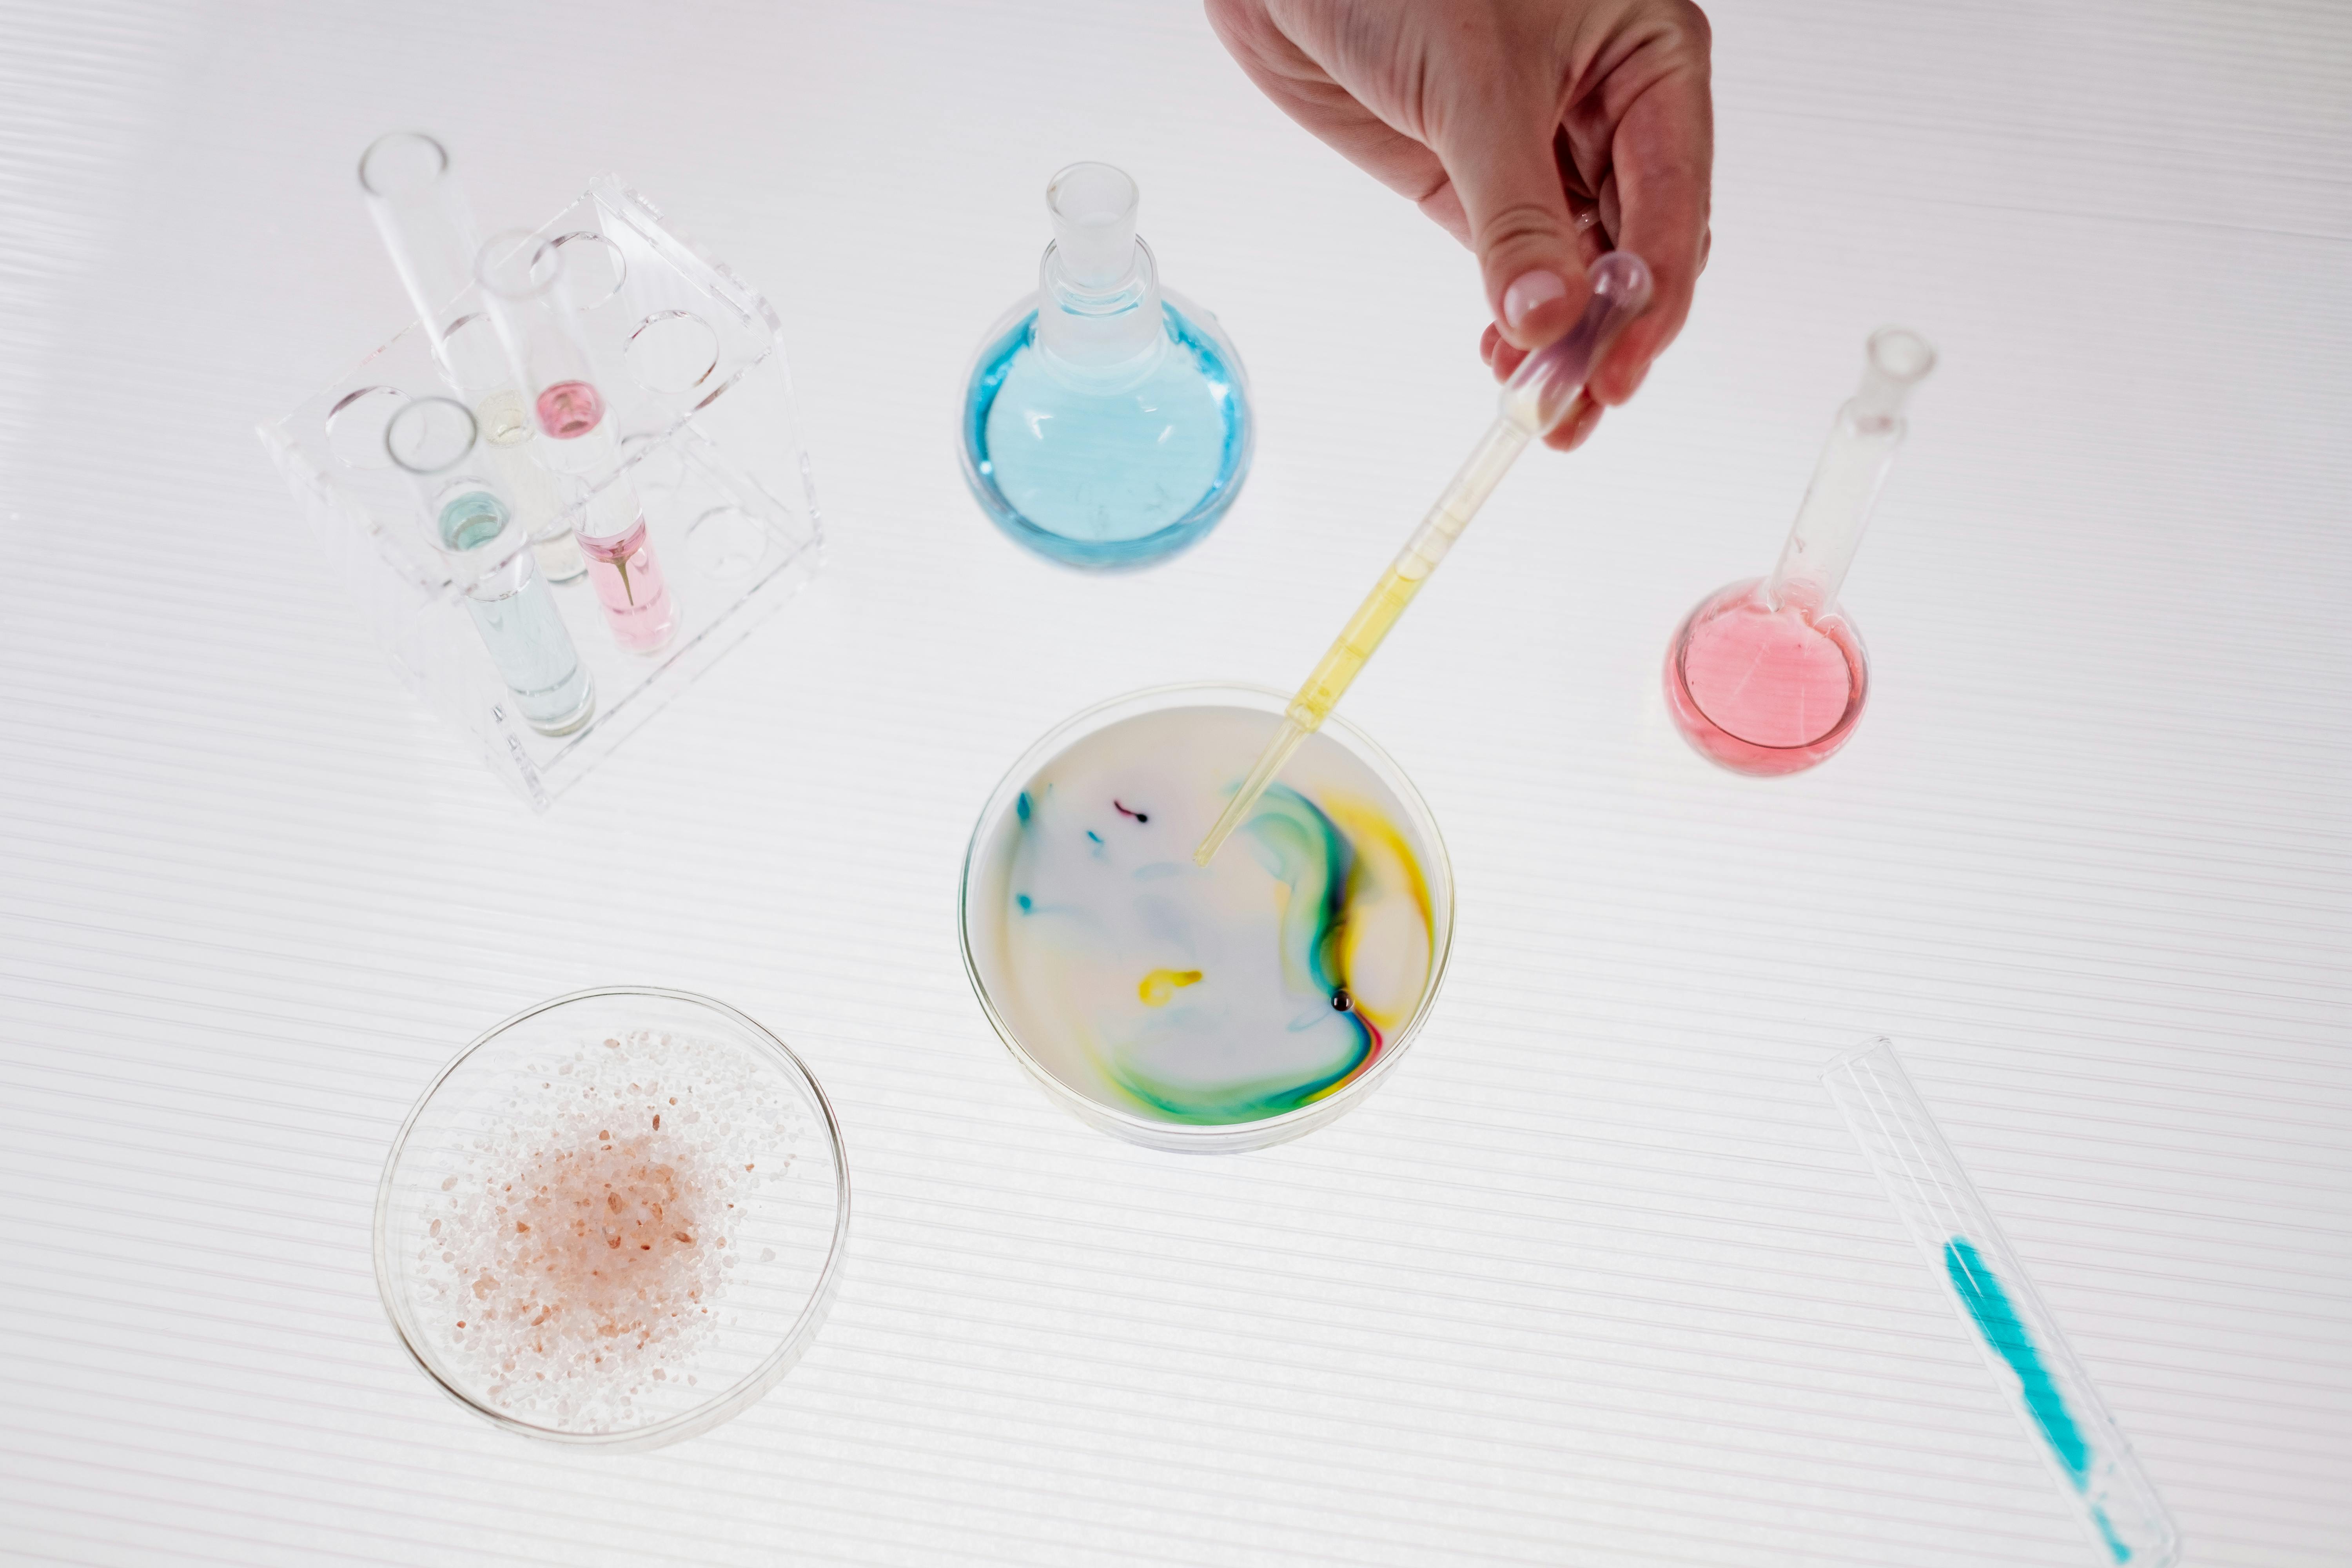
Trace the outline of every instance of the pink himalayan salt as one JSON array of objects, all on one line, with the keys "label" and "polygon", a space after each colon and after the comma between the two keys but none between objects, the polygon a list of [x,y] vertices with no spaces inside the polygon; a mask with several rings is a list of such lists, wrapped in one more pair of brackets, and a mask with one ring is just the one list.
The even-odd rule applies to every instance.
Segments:
[{"label": "pink himalayan salt", "polygon": [[693,1150],[654,1131],[614,1137],[607,1127],[592,1138],[531,1150],[518,1171],[499,1189],[458,1263],[471,1300],[465,1307],[470,1335],[489,1335],[501,1371],[510,1376],[546,1376],[669,1341],[706,1312],[725,1237],[714,1233]]},{"label": "pink himalayan salt", "polygon": [[626,1429],[675,1409],[726,1324],[739,1202],[767,1176],[765,1151],[791,1139],[790,1110],[732,1051],[686,1037],[640,1030],[622,1039],[591,1037],[513,1084],[457,1172],[441,1184],[446,1197],[415,1258],[419,1293],[438,1304],[440,1349],[457,1383],[490,1406],[522,1419],[579,1432]]}]

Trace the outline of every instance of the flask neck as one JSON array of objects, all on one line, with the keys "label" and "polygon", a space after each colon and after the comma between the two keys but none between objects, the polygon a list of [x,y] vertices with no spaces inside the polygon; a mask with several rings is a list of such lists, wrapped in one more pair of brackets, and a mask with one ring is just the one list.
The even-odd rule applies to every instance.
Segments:
[{"label": "flask neck", "polygon": [[1100,256],[1075,257],[1066,252],[1062,239],[1048,247],[1041,262],[1038,297],[1037,343],[1044,352],[1076,368],[1099,370],[1123,366],[1157,351],[1167,336],[1161,290],[1152,253],[1140,238],[1129,239],[1123,266],[1107,265]]},{"label": "flask neck", "polygon": [[1783,551],[1765,587],[1765,600],[1774,610],[1790,605],[1811,616],[1832,611],[1906,427],[1900,415],[1883,415],[1859,397],[1844,405],[1823,449]]},{"label": "flask neck", "polygon": [[1895,453],[1907,431],[1902,410],[1910,393],[1935,365],[1935,351],[1923,338],[1906,329],[1887,326],[1874,333],[1866,345],[1864,375],[1855,395],[1841,409],[1780,557],[1763,590],[1768,607],[1793,605],[1808,616],[1832,611]]}]

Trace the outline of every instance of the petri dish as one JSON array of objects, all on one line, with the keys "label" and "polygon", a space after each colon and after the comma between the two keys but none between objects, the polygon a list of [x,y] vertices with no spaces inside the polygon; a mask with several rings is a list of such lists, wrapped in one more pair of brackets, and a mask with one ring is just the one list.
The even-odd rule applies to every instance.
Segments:
[{"label": "petri dish", "polygon": [[394,1138],[377,1192],[373,1247],[380,1297],[399,1339],[421,1370],[457,1403],[500,1428],[542,1440],[613,1450],[647,1449],[704,1432],[748,1408],[781,1379],[814,1340],[838,1285],[850,1213],[850,1185],[838,1124],[817,1080],[778,1037],[732,1007],[683,992],[618,986],[557,997],[506,1020],[470,1043],[424,1093]]},{"label": "petri dish", "polygon": [[1358,729],[1336,718],[1308,741],[1259,810],[1205,872],[1192,866],[1191,851],[1281,721],[1288,697],[1262,688],[1206,684],[1161,688],[1117,698],[1055,726],[1016,762],[983,805],[967,849],[959,900],[959,932],[966,971],[985,1016],[1011,1054],[1055,1102],[1097,1129],[1157,1150],[1210,1152],[1260,1149],[1318,1129],[1360,1104],[1391,1073],[1428,1021],[1447,969],[1454,915],[1453,873],[1436,822],[1403,772]]}]

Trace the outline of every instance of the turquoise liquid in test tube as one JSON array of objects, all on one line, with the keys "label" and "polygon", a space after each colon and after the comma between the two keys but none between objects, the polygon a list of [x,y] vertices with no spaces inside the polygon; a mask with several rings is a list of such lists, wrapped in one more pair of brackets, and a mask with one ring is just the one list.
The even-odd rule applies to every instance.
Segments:
[{"label": "turquoise liquid in test tube", "polygon": [[595,712],[594,688],[514,513],[492,475],[472,412],[453,398],[427,397],[412,401],[386,426],[387,455],[415,485],[430,540],[457,579],[467,609],[517,710],[532,729],[551,736],[570,734],[584,726]]},{"label": "turquoise liquid in test tube", "polygon": [[2138,1568],[2168,1568],[2179,1557],[2179,1536],[2160,1499],[1935,1121],[1888,1041],[1880,1038],[1836,1060],[1822,1079],[1935,1277],[1969,1329],[1997,1384],[2049,1462],[2097,1549],[2099,1562]]}]

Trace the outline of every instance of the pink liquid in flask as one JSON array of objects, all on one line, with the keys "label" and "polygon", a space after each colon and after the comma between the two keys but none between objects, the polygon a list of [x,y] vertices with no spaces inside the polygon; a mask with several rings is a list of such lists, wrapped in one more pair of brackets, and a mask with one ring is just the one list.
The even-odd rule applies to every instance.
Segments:
[{"label": "pink liquid in flask", "polygon": [[1901,411],[1911,391],[1934,367],[1936,353],[1925,339],[1905,328],[1885,326],[1871,335],[1865,347],[1865,371],[1855,394],[1841,407],[1771,578],[1734,583],[1701,602],[1679,626],[1669,645],[1663,675],[1667,703],[1681,733],[1703,756],[1735,773],[1763,776],[1793,773],[1825,761],[1844,744],[1859,719],[1868,693],[1867,666],[1860,637],[1839,606],[1839,595],[1906,426]]},{"label": "pink liquid in flask", "polygon": [[1811,767],[1838,751],[1853,732],[1867,697],[1866,663],[1858,635],[1836,607],[1818,614],[1793,601],[1774,610],[1764,598],[1761,579],[1728,586],[1695,608],[1670,642],[1663,678],[1669,709],[1683,736],[1706,758],[1733,772],[1759,776],[1784,774]]}]

